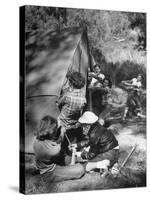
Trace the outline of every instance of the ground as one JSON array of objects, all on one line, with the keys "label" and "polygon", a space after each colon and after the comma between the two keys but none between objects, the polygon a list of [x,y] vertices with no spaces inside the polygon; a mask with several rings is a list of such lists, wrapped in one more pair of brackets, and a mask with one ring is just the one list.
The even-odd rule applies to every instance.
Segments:
[{"label": "ground", "polygon": [[34,156],[28,155],[26,157],[26,194],[36,193],[57,192],[64,192],[85,190],[106,189],[114,188],[133,187],[141,187],[146,185],[146,121],[140,119],[136,117],[131,118],[133,119],[129,119],[123,123],[118,120],[119,119],[114,119],[110,128],[112,129],[118,140],[120,145],[120,152],[119,165],[121,165],[130,151],[135,144],[136,148],[126,164],[122,169],[118,177],[114,178],[111,174],[105,177],[101,177],[99,173],[95,172],[90,174],[85,174],[81,179],[77,180],[72,180],[63,182],[55,183],[45,183],[41,180],[39,175],[34,175]]},{"label": "ground", "polygon": [[[119,165],[120,167],[133,147],[136,147],[126,164],[122,167],[118,176],[113,178],[112,173],[105,177],[100,176],[99,172],[90,173],[86,173],[81,179],[75,180],[66,181],[57,183],[44,183],[39,174],[35,174],[34,155],[25,155],[25,178],[26,176],[25,182],[26,194],[61,192],[80,191],[90,190],[103,189],[135,187],[142,187],[146,186],[146,119],[141,119],[135,116],[129,118],[129,116],[125,122],[122,122],[121,117],[121,110],[115,107],[114,112],[109,118],[109,127],[113,132],[119,142],[120,150]],[[112,94],[114,101],[118,102],[123,105],[125,102],[127,97],[127,93],[123,90],[119,88],[114,88]],[[118,111],[116,113],[115,109]]]}]

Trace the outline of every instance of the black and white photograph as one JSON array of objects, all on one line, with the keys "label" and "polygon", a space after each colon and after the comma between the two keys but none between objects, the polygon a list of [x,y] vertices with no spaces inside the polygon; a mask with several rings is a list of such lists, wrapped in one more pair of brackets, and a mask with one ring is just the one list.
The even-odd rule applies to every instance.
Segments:
[{"label": "black and white photograph", "polygon": [[147,74],[147,37],[146,33],[147,25],[147,13],[143,12],[139,12],[75,8],[40,6],[27,5],[20,8],[20,121],[20,192],[26,194],[62,193],[67,192],[103,190],[125,188],[129,188],[146,187],[146,173],[147,175],[146,158],[147,153],[146,144],[147,140],[146,131],[146,104],[147,86],[146,82]]}]

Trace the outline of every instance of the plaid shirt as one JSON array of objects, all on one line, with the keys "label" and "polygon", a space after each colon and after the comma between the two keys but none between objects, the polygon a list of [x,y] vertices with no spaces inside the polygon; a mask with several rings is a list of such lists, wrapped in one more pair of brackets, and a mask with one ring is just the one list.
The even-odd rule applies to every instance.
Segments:
[{"label": "plaid shirt", "polygon": [[59,107],[61,111],[59,116],[58,119],[58,123],[61,123],[59,124],[67,129],[69,129],[76,125],[80,116],[84,106],[85,106],[86,101],[85,96],[82,90],[78,89],[74,89],[74,90],[67,92],[58,102]]}]

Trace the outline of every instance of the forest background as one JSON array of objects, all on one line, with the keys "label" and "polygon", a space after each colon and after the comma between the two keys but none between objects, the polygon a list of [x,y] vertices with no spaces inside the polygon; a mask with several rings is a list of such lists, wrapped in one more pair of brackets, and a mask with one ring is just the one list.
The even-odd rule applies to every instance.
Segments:
[{"label": "forest background", "polygon": [[30,6],[26,6],[25,27],[25,32],[31,32],[35,30],[43,30],[60,31],[65,28],[78,27],[86,27],[88,35],[91,54],[93,55],[95,62],[100,64],[103,72],[107,77],[111,78],[113,84],[117,86],[122,80],[130,79],[137,76],[140,73],[143,77],[143,84],[146,89],[146,13],[130,12],[96,10],[82,9],[62,8],[50,7]]}]

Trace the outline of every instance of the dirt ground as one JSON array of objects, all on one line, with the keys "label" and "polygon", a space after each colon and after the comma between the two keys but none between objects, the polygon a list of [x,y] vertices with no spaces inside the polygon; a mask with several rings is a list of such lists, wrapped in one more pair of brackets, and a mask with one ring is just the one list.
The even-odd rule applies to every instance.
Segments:
[{"label": "dirt ground", "polygon": [[142,187],[146,186],[146,120],[142,120],[136,117],[131,118],[133,119],[129,119],[123,123],[118,120],[113,120],[110,127],[115,135],[119,142],[120,148],[120,152],[119,165],[121,165],[129,153],[133,146],[135,146],[135,149],[132,155],[129,159],[125,166],[123,167],[118,176],[114,178],[111,174],[105,177],[101,177],[98,172],[89,173],[84,175],[81,179],[77,180],[72,180],[63,182],[55,183],[44,183],[39,175],[34,174],[34,156],[30,155],[26,156],[26,172],[25,170],[26,175],[26,179],[25,186],[26,184],[26,189],[25,193],[27,194],[40,193],[63,192],[80,191],[91,190],[106,189],[117,188],[138,187]]}]

